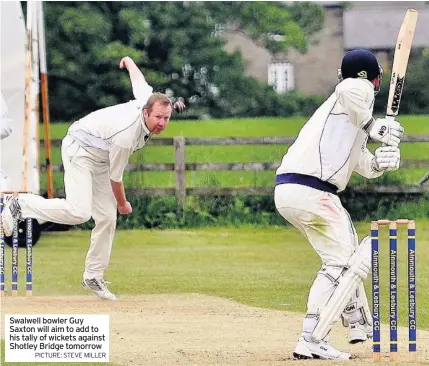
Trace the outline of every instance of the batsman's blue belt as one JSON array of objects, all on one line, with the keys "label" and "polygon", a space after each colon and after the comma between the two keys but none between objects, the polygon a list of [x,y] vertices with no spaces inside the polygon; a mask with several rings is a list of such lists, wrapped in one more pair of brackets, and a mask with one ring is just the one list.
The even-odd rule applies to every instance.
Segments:
[{"label": "batsman's blue belt", "polygon": [[285,184],[289,183],[298,184],[310,187],[319,190],[323,191],[337,195],[338,188],[334,185],[328,182],[322,180],[316,177],[301,174],[293,173],[283,173],[285,174],[280,174],[276,176],[276,185]]}]

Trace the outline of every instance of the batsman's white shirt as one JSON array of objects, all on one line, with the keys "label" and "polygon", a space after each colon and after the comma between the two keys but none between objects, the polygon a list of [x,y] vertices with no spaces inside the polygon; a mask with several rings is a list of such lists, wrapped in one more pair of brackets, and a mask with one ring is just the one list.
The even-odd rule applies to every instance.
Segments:
[{"label": "batsman's white shirt", "polygon": [[[349,79],[339,83],[331,96],[327,99],[302,128],[296,140],[290,147],[283,158],[277,173],[295,173],[313,176],[337,186],[339,191],[344,190],[353,171],[367,178],[379,177],[383,172],[374,172],[371,167],[374,156],[366,147],[368,135],[361,129],[372,117],[374,98],[374,87],[369,81],[362,79]],[[298,184],[282,184],[275,187],[275,202],[278,210],[284,218],[298,228],[308,239],[325,264],[345,265],[354,251],[358,241],[355,229],[347,212],[336,195]]]},{"label": "batsman's white shirt", "polygon": [[354,79],[348,78],[338,84],[334,92],[313,115],[301,130],[297,138],[287,151],[276,174],[287,173],[298,173],[313,176],[337,186],[339,191],[344,190],[354,170],[365,178],[375,178],[382,174],[371,169],[373,155],[366,147],[368,134],[360,128],[367,123],[372,116],[374,100],[374,87],[369,81],[362,79]]}]

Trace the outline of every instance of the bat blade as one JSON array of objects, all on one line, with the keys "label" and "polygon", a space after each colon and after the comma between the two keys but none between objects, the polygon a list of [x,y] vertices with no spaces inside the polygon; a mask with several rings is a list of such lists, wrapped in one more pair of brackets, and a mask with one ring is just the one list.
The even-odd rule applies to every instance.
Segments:
[{"label": "bat blade", "polygon": [[418,12],[413,9],[408,9],[401,26],[398,36],[394,56],[394,60],[392,68],[392,73],[389,90],[389,94],[387,106],[387,111],[386,115],[393,118],[398,115],[400,102],[403,90],[405,76],[413,39],[418,17]]}]

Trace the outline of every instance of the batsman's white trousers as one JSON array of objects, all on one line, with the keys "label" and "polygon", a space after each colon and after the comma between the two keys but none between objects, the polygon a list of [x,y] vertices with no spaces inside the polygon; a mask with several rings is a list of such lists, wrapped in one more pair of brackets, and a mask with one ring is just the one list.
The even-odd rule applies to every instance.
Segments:
[{"label": "batsman's white trousers", "polygon": [[282,216],[299,230],[308,240],[320,257],[323,264],[335,266],[345,266],[358,244],[358,238],[353,224],[348,213],[342,205],[340,199],[336,195],[305,186],[296,184],[282,184],[275,187],[275,204],[277,209]]},{"label": "batsman's white trousers", "polygon": [[91,233],[91,243],[86,258],[84,278],[102,277],[109,263],[116,226],[117,214],[117,203],[112,191],[109,175],[109,162],[98,159],[84,148],[79,146],[72,137],[67,136],[63,139],[61,152],[64,169],[64,182],[66,199],[46,199],[38,195],[22,194],[19,201],[21,205],[23,218],[31,217],[40,221],[47,221],[71,225],[76,225],[86,222],[92,217],[96,223]]},{"label": "batsman's white trousers", "polygon": [[[280,214],[306,237],[322,261],[322,268],[318,273],[313,283],[309,293],[307,305],[307,314],[318,314],[320,309],[324,307],[334,290],[334,283],[326,277],[327,272],[333,279],[338,277],[352,255],[355,251],[358,244],[358,239],[356,231],[348,213],[342,205],[338,196],[309,187],[296,184],[282,184],[275,187],[275,201],[276,207]],[[315,321],[308,326],[305,319],[303,329],[309,326],[311,332],[315,325]]]}]

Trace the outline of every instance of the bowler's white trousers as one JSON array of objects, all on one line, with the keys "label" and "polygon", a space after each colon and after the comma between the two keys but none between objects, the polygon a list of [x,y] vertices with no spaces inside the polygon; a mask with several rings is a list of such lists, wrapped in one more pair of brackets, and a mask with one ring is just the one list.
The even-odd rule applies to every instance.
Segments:
[{"label": "bowler's white trousers", "polygon": [[72,137],[67,136],[63,139],[61,152],[64,169],[64,183],[66,199],[46,199],[38,195],[22,194],[19,200],[24,218],[30,217],[39,220],[71,225],[76,225],[86,222],[92,217],[96,223],[91,233],[91,243],[86,258],[84,278],[102,277],[109,263],[116,226],[117,214],[117,203],[112,191],[109,175],[109,161],[102,161],[96,156],[77,144]]}]

